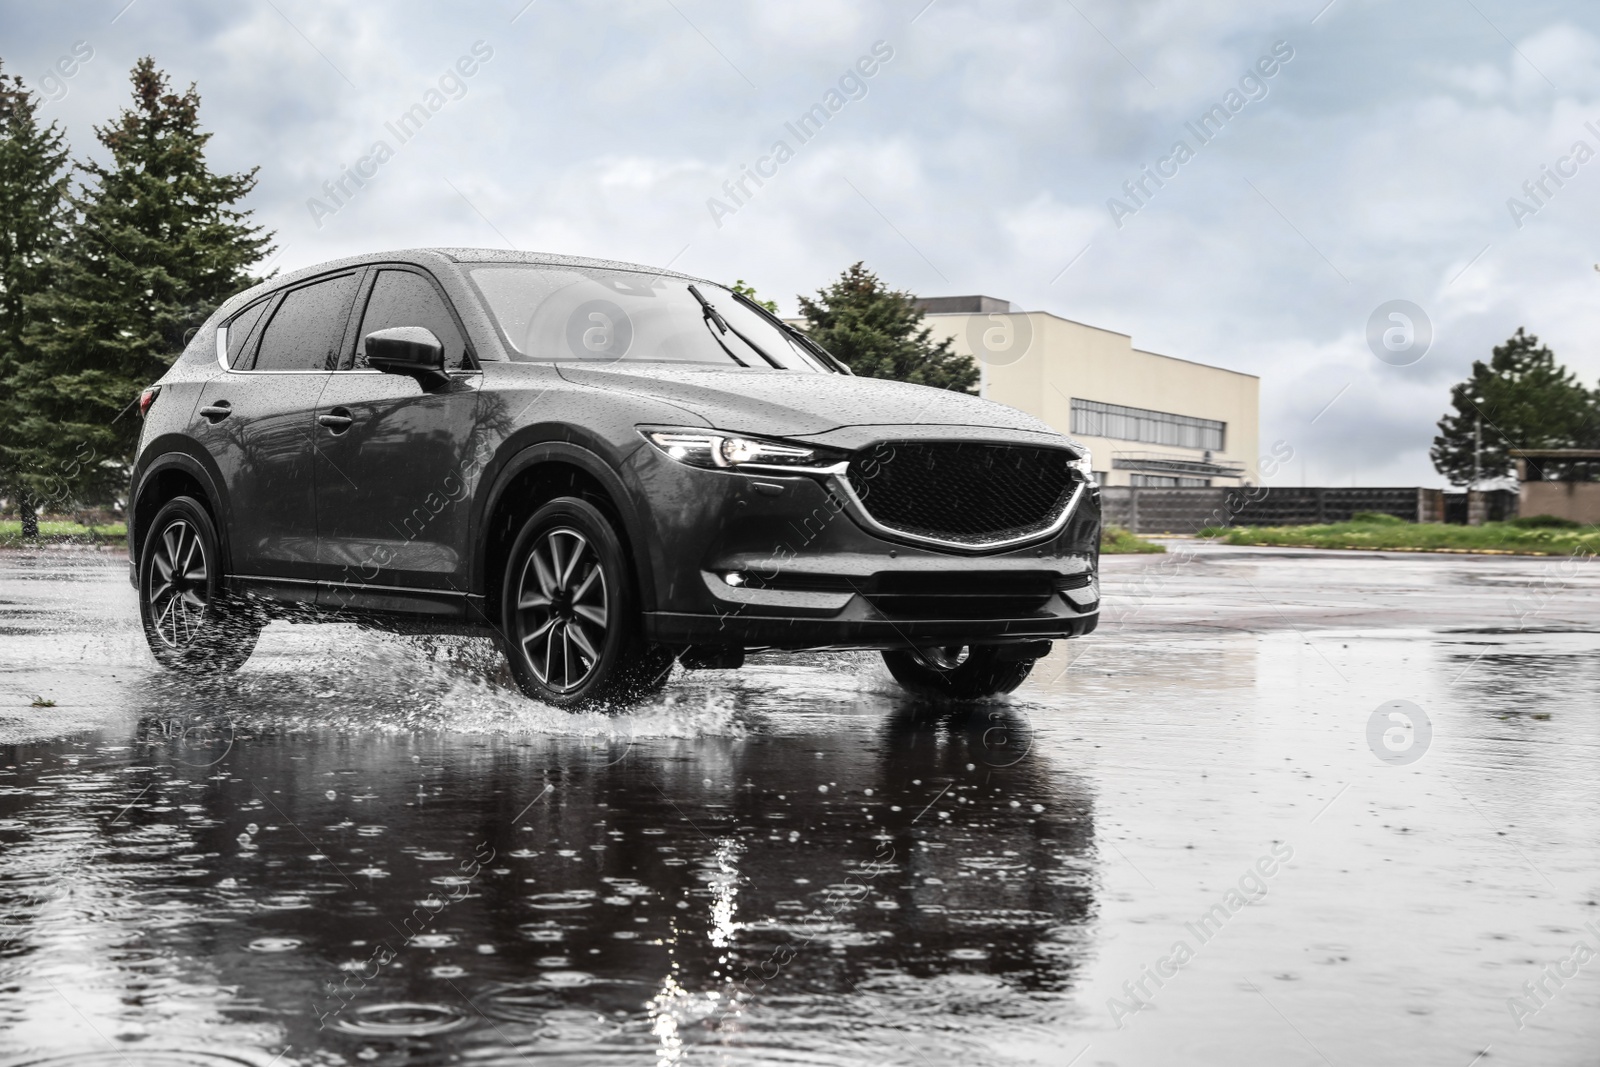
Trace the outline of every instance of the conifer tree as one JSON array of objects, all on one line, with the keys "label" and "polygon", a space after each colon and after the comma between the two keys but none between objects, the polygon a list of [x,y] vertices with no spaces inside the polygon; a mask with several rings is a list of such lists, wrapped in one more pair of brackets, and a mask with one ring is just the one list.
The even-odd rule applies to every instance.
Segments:
[{"label": "conifer tree", "polygon": [[237,206],[256,184],[256,168],[240,174],[215,174],[204,157],[210,135],[199,128],[199,96],[193,84],[182,94],[171,91],[167,76],[146,56],[132,70],[133,105],[95,132],[110,161],[79,163],[80,188],[69,196],[72,212],[66,246],[53,263],[53,287],[29,301],[31,320],[25,337],[38,355],[19,368],[16,390],[28,413],[21,426],[33,468],[48,470],[87,502],[110,501],[125,489],[128,466],[140,423],[131,406],[140,390],[162,376],[182,349],[188,332],[229,296],[255,282],[246,269],[269,251],[271,235],[252,222],[250,212]]},{"label": "conifer tree", "polygon": [[1515,472],[1509,449],[1595,447],[1596,410],[1600,397],[1586,389],[1540,340],[1520,327],[1505,343],[1493,348],[1490,362],[1474,361],[1470,378],[1451,388],[1452,411],[1441,418],[1430,454],[1436,469],[1456,485],[1466,485],[1473,480],[1475,449],[1479,481],[1508,477]]},{"label": "conifer tree", "polygon": [[57,122],[42,127],[37,116],[38,101],[18,77],[5,75],[0,65],[0,384],[0,496],[10,500],[21,516],[24,536],[37,537],[37,507],[51,505],[49,486],[26,467],[25,443],[17,431],[23,417],[15,402],[12,387],[23,364],[30,358],[23,345],[28,319],[27,297],[43,292],[49,283],[49,260],[62,246],[67,186],[68,151]]},{"label": "conifer tree", "polygon": [[973,394],[980,374],[972,358],[955,354],[948,339],[933,343],[930,329],[922,324],[923,314],[911,293],[889,289],[859,261],[841,274],[831,285],[818,291],[816,301],[799,296],[800,308],[807,322],[807,334],[850,368],[856,375],[899,380]]}]

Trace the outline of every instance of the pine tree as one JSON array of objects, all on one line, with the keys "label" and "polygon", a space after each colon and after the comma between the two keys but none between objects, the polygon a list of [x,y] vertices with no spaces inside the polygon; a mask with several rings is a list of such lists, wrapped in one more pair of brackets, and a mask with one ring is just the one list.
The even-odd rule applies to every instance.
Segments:
[{"label": "pine tree", "polygon": [[208,167],[203,151],[211,135],[200,131],[196,88],[175,94],[150,57],[144,57],[132,69],[133,103],[111,123],[94,128],[111,161],[79,164],[81,187],[69,197],[73,212],[66,249],[55,261],[53,289],[29,300],[32,321],[25,336],[38,354],[19,369],[16,391],[27,412],[20,426],[31,468],[49,471],[87,503],[112,499],[123,490],[140,423],[130,407],[141,389],[162,376],[182,349],[187,333],[230,295],[256,282],[245,269],[269,251],[271,235],[252,223],[250,213],[235,206],[255,187],[256,169],[240,174],[216,174]]},{"label": "pine tree", "polygon": [[922,326],[923,313],[909,292],[890,290],[858,261],[828,287],[818,291],[816,301],[799,296],[801,311],[807,321],[809,336],[846,364],[858,375],[898,380],[974,394],[980,371],[970,357],[955,355],[948,339],[934,344],[929,327]]},{"label": "pine tree", "polygon": [[16,409],[12,387],[22,365],[32,357],[23,348],[28,318],[27,298],[44,290],[49,284],[48,260],[61,246],[65,216],[68,152],[58,123],[40,126],[37,115],[38,101],[18,77],[5,75],[0,68],[0,382],[6,385],[0,392],[0,495],[10,500],[21,516],[24,537],[37,537],[37,506],[50,506],[50,487],[40,478],[29,476],[18,431],[22,413]]},{"label": "pine tree", "polygon": [[1592,447],[1600,396],[1585,389],[1573,374],[1556,361],[1554,353],[1521,327],[1502,345],[1494,347],[1490,362],[1474,361],[1470,378],[1451,388],[1452,411],[1441,418],[1430,454],[1436,469],[1456,485],[1467,485],[1473,479],[1475,434],[1481,432],[1477,467],[1479,481],[1510,477],[1515,467],[1508,449]]}]

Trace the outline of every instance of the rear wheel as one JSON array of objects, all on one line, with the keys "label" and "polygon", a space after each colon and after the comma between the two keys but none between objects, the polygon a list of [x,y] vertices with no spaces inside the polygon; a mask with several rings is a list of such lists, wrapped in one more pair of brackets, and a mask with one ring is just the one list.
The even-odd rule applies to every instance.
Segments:
[{"label": "rear wheel", "polygon": [[897,650],[883,652],[884,662],[896,681],[908,691],[919,696],[957,700],[976,700],[1012,692],[1027,678],[1036,659],[1005,659],[1003,650],[996,646],[975,646],[955,645],[925,647],[907,651]]},{"label": "rear wheel", "polygon": [[637,596],[630,566],[615,531],[603,513],[587,500],[565,496],[543,506],[527,521],[512,547],[502,591],[503,646],[514,678],[527,696],[558,707],[569,708],[636,701],[661,689],[674,660],[671,652],[648,646],[642,639]]},{"label": "rear wheel", "polygon": [[218,539],[211,518],[199,501],[187,496],[174,498],[159,510],[142,542],[139,566],[139,605],[144,632],[154,657],[163,667],[181,672],[199,675],[233,672],[246,663],[256,644],[262,624],[256,615],[224,593]]}]

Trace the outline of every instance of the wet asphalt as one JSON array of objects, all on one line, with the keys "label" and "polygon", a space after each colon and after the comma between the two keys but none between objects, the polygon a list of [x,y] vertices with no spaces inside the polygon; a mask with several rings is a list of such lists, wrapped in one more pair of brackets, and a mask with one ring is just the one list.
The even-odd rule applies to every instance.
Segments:
[{"label": "wet asphalt", "polygon": [[756,1064],[1594,1064],[1600,1031],[1600,563],[1571,560],[1262,550],[1175,543],[1167,556],[1107,558],[1100,632],[1057,649],[1009,699],[965,708],[939,708],[901,696],[874,655],[755,656],[743,671],[681,673],[659,699],[624,713],[567,715],[523,700],[483,642],[395,637],[345,626],[272,625],[240,674],[201,684],[161,673],[145,651],[123,557],[70,549],[0,555],[0,1064]]}]

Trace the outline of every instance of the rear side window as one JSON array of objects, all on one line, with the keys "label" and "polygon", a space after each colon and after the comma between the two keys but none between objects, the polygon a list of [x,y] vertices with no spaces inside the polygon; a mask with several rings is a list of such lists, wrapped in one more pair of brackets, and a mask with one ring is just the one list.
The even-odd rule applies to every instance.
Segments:
[{"label": "rear side window", "polygon": [[229,367],[239,367],[241,355],[249,351],[249,347],[257,337],[262,319],[271,302],[271,298],[267,298],[252,305],[234,317],[227,326],[227,362]]},{"label": "rear side window", "polygon": [[376,331],[395,327],[416,326],[428,328],[442,342],[446,368],[459,369],[464,366],[465,342],[450,309],[429,280],[414,272],[398,270],[383,270],[378,273],[358,331],[355,366],[360,369],[368,366],[365,349],[365,337]]},{"label": "rear side window", "polygon": [[263,334],[253,367],[257,371],[306,371],[335,369],[347,319],[347,313],[358,279],[357,274],[348,274],[289,291],[278,306]]}]

